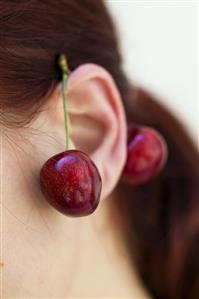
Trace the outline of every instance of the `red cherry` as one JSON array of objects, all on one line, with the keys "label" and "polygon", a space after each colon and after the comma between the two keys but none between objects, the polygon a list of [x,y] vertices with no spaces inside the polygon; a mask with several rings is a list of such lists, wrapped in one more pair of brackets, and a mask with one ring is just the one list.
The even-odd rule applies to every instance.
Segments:
[{"label": "red cherry", "polygon": [[94,212],[98,205],[100,197],[102,184],[100,175],[95,165],[85,153],[75,150],[68,150],[51,157],[43,166],[40,173],[40,179],[41,189],[48,202],[55,208],[62,213],[69,216],[85,216]]},{"label": "red cherry", "polygon": [[167,147],[166,143],[163,138],[158,132],[153,129],[147,127],[135,126],[131,125],[128,130],[128,146],[127,159],[125,167],[124,166],[123,176],[125,180],[134,185],[138,185],[146,183],[156,176],[161,170],[165,164],[167,159]]}]

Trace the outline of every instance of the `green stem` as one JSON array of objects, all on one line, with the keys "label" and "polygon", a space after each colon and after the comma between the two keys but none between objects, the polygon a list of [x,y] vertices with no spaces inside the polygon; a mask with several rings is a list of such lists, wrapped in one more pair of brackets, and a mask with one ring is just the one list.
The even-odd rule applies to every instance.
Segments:
[{"label": "green stem", "polygon": [[62,82],[62,98],[63,102],[64,116],[65,126],[66,142],[66,148],[68,151],[69,147],[69,125],[68,116],[67,105],[66,90],[67,80],[68,76],[67,75],[63,73]]},{"label": "green stem", "polygon": [[66,57],[62,53],[59,58],[59,65],[62,72],[62,96],[64,115],[65,130],[66,140],[66,150],[70,149],[69,148],[69,120],[67,106],[67,101],[66,88],[68,79],[68,75],[69,71]]}]

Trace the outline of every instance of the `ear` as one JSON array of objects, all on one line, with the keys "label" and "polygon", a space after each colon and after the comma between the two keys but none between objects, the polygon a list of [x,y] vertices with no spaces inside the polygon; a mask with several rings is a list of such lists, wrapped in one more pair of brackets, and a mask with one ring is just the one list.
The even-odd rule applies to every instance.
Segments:
[{"label": "ear", "polygon": [[[86,64],[80,66],[70,74],[67,86],[67,106],[69,114],[70,126],[70,138],[71,144],[70,148],[76,148],[88,154],[98,168],[102,178],[102,198],[107,197],[111,192],[117,183],[123,169],[126,158],[126,124],[125,115],[120,95],[114,82],[110,74],[100,66],[92,64]],[[48,107],[54,107],[48,115],[50,117],[54,130],[64,132],[64,124],[62,103],[61,90],[61,83],[50,96],[48,102]]]}]

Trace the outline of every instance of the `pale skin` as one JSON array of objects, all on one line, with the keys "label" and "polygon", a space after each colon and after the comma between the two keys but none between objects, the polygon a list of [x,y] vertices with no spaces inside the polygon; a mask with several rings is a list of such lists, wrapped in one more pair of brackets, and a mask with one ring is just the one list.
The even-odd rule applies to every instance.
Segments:
[{"label": "pale skin", "polygon": [[75,147],[88,153],[98,167],[103,181],[103,188],[100,206],[93,215],[82,218],[72,218],[64,216],[52,208],[45,200],[39,188],[38,177],[39,171],[44,162],[53,155],[65,150],[65,138],[63,114],[60,84],[56,89],[33,121],[24,128],[16,129],[6,129],[2,124],[1,131],[2,148],[1,152],[2,160],[1,175],[2,179],[1,194],[2,244],[1,265],[2,297],[51,298],[149,298],[137,276],[132,266],[128,252],[128,245],[124,241],[122,227],[123,223],[118,210],[113,207],[117,194],[114,190],[120,176],[126,157],[126,130],[125,117],[120,97],[114,82],[109,74],[97,65],[84,65],[71,74],[68,85],[68,107],[70,119],[70,149]]}]

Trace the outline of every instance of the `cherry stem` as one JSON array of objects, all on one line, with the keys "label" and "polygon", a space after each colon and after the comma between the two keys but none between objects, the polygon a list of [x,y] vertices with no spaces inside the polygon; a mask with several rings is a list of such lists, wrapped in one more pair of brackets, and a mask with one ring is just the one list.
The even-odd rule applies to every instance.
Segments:
[{"label": "cherry stem", "polygon": [[66,86],[68,80],[69,70],[67,60],[65,55],[63,54],[62,53],[59,57],[58,62],[60,68],[62,72],[62,96],[64,115],[65,130],[66,138],[66,150],[70,149],[69,148],[69,120],[67,106]]}]

